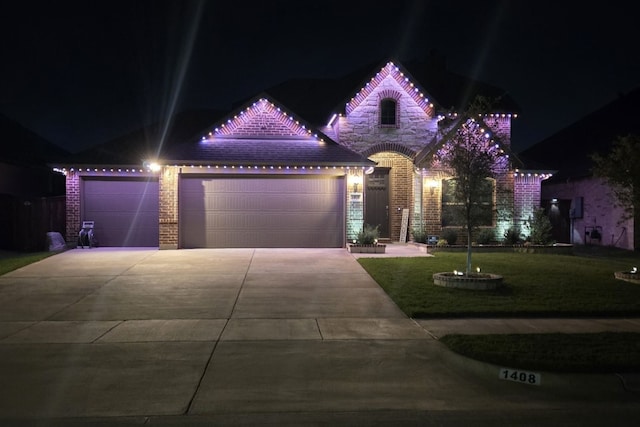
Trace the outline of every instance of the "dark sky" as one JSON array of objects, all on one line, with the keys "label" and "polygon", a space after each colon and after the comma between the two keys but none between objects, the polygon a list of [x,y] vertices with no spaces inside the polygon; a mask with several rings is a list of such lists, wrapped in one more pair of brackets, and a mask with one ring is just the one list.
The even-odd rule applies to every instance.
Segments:
[{"label": "dark sky", "polygon": [[1,21],[0,111],[53,142],[72,151],[84,149],[173,112],[196,107],[225,108],[234,101],[258,94],[262,89],[293,77],[337,77],[359,66],[387,58],[425,58],[433,48],[446,55],[450,70],[499,86],[508,91],[524,111],[515,122],[512,143],[516,152],[546,137],[640,85],[640,26],[632,1],[597,2],[597,8],[583,1],[427,1],[261,1],[81,1],[22,1],[17,5],[2,4]]}]

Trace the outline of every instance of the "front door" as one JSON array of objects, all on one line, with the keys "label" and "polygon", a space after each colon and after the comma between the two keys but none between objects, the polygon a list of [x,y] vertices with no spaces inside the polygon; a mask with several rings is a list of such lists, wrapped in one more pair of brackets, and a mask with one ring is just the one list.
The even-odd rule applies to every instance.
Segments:
[{"label": "front door", "polygon": [[375,168],[374,172],[365,176],[365,212],[364,223],[373,226],[379,226],[379,234],[380,238],[389,238],[389,168]]}]

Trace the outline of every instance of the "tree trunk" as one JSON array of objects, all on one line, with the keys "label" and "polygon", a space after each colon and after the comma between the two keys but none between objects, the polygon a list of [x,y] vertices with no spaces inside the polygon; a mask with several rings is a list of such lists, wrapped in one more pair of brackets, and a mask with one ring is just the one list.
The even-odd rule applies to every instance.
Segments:
[{"label": "tree trunk", "polygon": [[471,263],[472,255],[472,232],[470,227],[468,227],[467,230],[467,258],[466,273],[467,275],[471,274],[471,269],[472,261]]}]

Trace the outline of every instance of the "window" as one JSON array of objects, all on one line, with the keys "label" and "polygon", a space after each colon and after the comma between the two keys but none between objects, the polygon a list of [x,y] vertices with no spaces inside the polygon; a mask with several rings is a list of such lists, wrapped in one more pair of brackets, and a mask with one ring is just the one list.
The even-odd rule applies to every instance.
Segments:
[{"label": "window", "polygon": [[[466,222],[464,215],[464,206],[462,201],[457,199],[455,192],[457,178],[442,180],[442,226],[464,226]],[[495,180],[487,178],[482,188],[474,198],[475,200],[472,207],[472,215],[475,219],[475,226],[493,226],[494,208],[494,200]]]},{"label": "window", "polygon": [[381,100],[380,105],[380,125],[383,127],[395,127],[397,124],[397,102],[393,99],[387,98]]}]

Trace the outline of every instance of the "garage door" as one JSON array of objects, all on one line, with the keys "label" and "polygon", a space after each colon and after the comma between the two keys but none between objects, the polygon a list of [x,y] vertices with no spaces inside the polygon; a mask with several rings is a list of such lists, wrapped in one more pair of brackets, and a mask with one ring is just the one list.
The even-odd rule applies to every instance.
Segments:
[{"label": "garage door", "polygon": [[253,177],[247,176],[226,177],[182,177],[180,184],[180,227],[181,245],[186,248],[207,247],[342,247],[344,236],[344,186],[342,177],[294,176]]},{"label": "garage door", "polygon": [[159,228],[158,224],[159,212],[159,203],[158,180],[150,180],[86,179],[83,183],[83,199],[82,220],[95,220],[95,232],[99,246],[134,247],[157,247],[159,243]]}]

